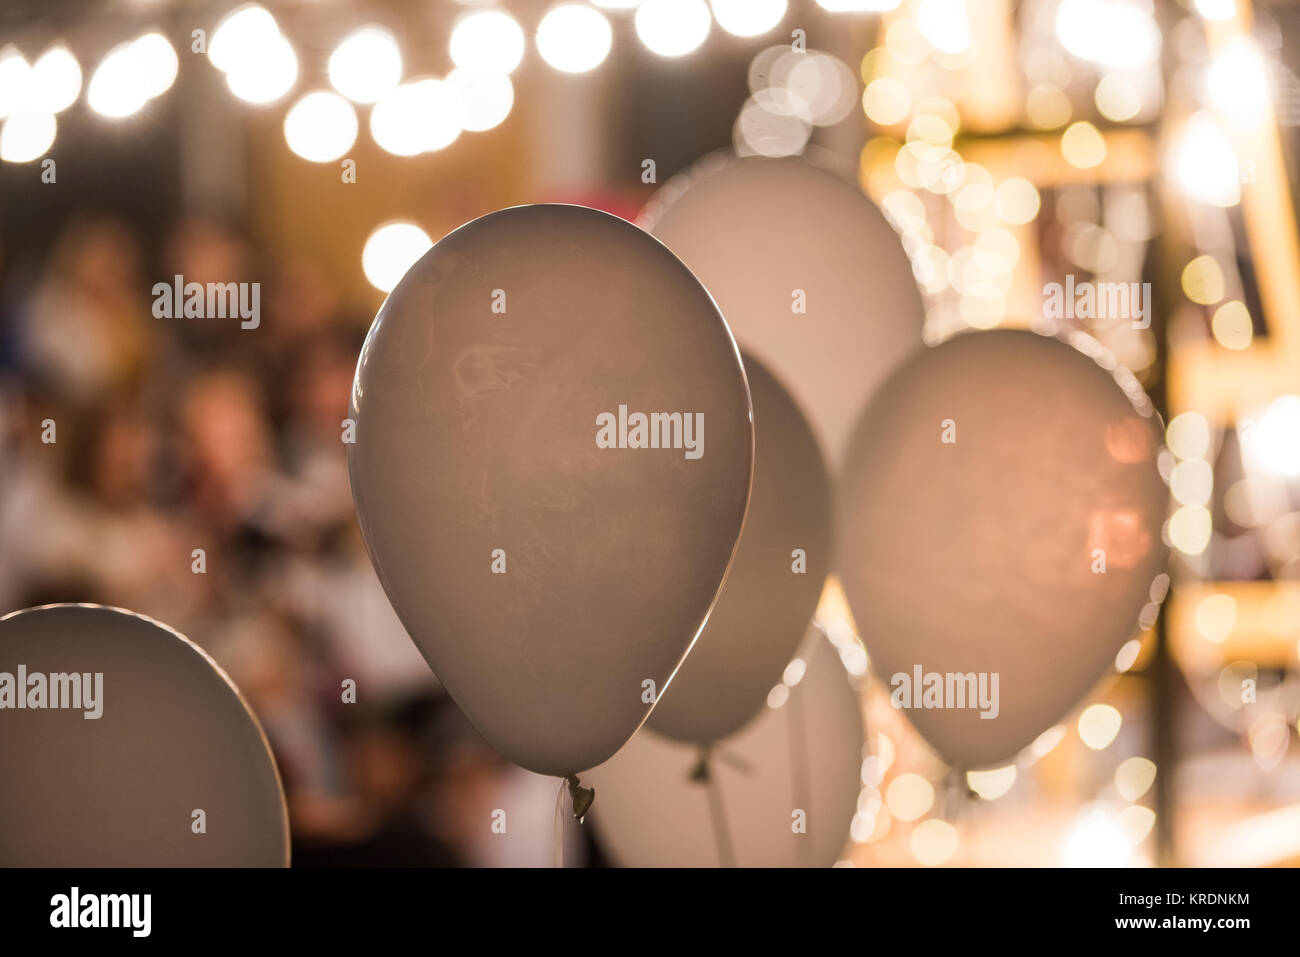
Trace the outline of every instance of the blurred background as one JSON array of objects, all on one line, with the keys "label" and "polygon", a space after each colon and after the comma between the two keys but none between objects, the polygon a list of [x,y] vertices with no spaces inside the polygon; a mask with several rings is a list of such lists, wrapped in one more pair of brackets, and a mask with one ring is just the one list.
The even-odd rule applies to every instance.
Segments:
[{"label": "blurred background", "polygon": [[[1300,865],[1300,258],[1293,188],[1300,106],[1300,3],[1241,0],[524,0],[287,0],[262,6],[174,0],[5,0],[0,30],[0,612],[61,600],[125,606],[174,626],[211,652],[243,690],[271,738],[288,794],[295,865],[549,865],[555,784],[498,759],[444,696],[391,610],[360,543],[340,438],[357,351],[383,295],[437,237],[485,212],[523,202],[572,201],[633,218],[662,183],[710,151],[813,156],[854,176],[897,229],[927,303],[927,343],[973,328],[1036,325],[1047,284],[1072,274],[1106,282],[1151,282],[1153,321],[1060,319],[1102,341],[1151,393],[1168,426],[1162,467],[1175,499],[1164,533],[1174,557],[1108,681],[1008,767],[954,778],[887,700],[832,582],[819,615],[860,687],[868,738],[859,803],[842,857],[855,865]],[[156,318],[153,285],[187,281],[260,283],[261,322]],[[566,863],[609,863],[591,827],[574,832]],[[509,841],[489,829],[493,808],[513,808]],[[357,681],[357,703],[340,701],[340,682]]]}]

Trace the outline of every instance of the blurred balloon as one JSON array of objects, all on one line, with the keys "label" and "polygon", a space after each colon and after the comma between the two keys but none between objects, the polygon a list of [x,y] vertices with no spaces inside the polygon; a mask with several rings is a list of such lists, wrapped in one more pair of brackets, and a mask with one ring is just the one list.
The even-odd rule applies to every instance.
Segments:
[{"label": "blurred balloon", "polygon": [[[1156,468],[1161,433],[1149,401],[1132,376],[1086,335],[1071,340],[1090,355],[1058,340],[1023,331],[1001,330],[960,335],[911,358],[884,384],[856,427],[840,481],[842,530],[839,567],[843,588],[878,673],[921,733],[955,767],[976,768],[1008,759],[1068,712],[1111,667],[1120,648],[1130,637],[1165,557],[1160,530],[1166,514],[1167,489]],[[970,699],[982,686],[987,700],[976,705]]]},{"label": "blurred balloon", "polygon": [[588,775],[600,795],[592,819],[603,844],[618,865],[634,867],[713,867],[725,862],[744,867],[831,866],[844,850],[861,789],[864,731],[860,702],[835,648],[813,627],[798,657],[789,664],[790,686],[779,683],[762,715],[745,729],[715,746],[702,765],[700,748],[672,742],[644,728],[615,757]]},{"label": "blurred balloon", "polygon": [[361,527],[380,579],[401,620],[442,683],[484,737],[508,759],[538,773],[566,776],[604,762],[637,730],[702,627],[732,558],[748,501],[754,449],[749,393],[736,345],[704,287],[666,248],[623,219],[578,206],[541,205],[510,208],[480,218],[446,236],[413,267],[382,306],[362,350],[351,400],[357,440],[348,446],[351,481]]},{"label": "blurred balloon", "polygon": [[756,359],[744,356],[755,416],[756,455],[749,511],[733,565],[705,628],[648,719],[648,726],[667,737],[702,743],[722,739],[743,727],[760,709],[802,640],[819,599],[829,566],[831,546],[831,494],[829,477],[808,424],[784,388]]},{"label": "blurred balloon", "polygon": [[735,158],[715,153],[669,181],[644,210],[640,222],[676,252],[711,292],[741,345],[780,377],[809,419],[832,468],[840,462],[854,420],[871,393],[904,356],[921,346],[923,304],[899,238],[882,214],[857,186],[803,159]]},{"label": "blurred balloon", "polygon": [[91,605],[53,605],[11,613],[0,620],[0,866],[83,867],[288,866],[289,823],[278,774],[262,729],[231,681],[199,647],[162,624],[126,611]]}]

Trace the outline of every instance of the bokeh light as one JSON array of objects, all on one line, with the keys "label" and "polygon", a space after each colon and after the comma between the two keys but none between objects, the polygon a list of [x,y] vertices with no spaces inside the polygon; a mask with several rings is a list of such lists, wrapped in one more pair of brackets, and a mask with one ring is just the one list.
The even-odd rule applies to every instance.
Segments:
[{"label": "bokeh light", "polygon": [[1093,807],[1084,810],[1075,821],[1067,835],[1062,862],[1066,867],[1122,867],[1128,862],[1132,849],[1124,830],[1106,810],[1100,807]]},{"label": "bokeh light", "polygon": [[1116,770],[1115,781],[1117,790],[1124,799],[1134,803],[1147,793],[1154,781],[1157,771],[1155,763],[1144,757],[1131,757],[1122,762]]},{"label": "bokeh light", "polygon": [[298,58],[292,46],[286,38],[279,34],[267,40],[258,57],[242,61],[233,69],[227,72],[227,85],[238,98],[253,104],[266,104],[274,102],[286,95],[296,83],[299,71]]},{"label": "bokeh light", "polygon": [[1184,412],[1174,417],[1166,427],[1166,441],[1170,450],[1180,459],[1191,459],[1202,458],[1208,453],[1210,444],[1210,430],[1209,423],[1203,415],[1193,412]]},{"label": "bokeh light", "polygon": [[972,42],[966,0],[920,0],[916,15],[917,29],[933,47],[942,53],[951,54],[961,53],[969,48]]},{"label": "bokeh light", "polygon": [[1267,469],[1277,475],[1292,478],[1300,475],[1300,396],[1292,394],[1280,397],[1270,404],[1259,418],[1249,440],[1251,448]]},{"label": "bokeh light", "polygon": [[279,26],[268,10],[256,4],[248,4],[235,9],[220,21],[213,32],[208,48],[209,59],[216,68],[228,74],[252,64],[270,48],[280,36]]},{"label": "bokeh light", "polygon": [[1062,136],[1061,149],[1065,158],[1070,165],[1085,169],[1098,166],[1104,161],[1107,151],[1105,141],[1100,132],[1091,122],[1079,121],[1068,127]]},{"label": "bokeh light", "polygon": [[57,123],[53,114],[19,111],[8,116],[0,127],[0,160],[10,163],[28,163],[43,156],[53,144],[57,133]]},{"label": "bokeh light", "polygon": [[347,36],[332,53],[328,62],[328,76],[331,83],[339,93],[356,103],[369,104],[377,101],[400,82],[403,68],[401,53],[392,32],[381,26],[371,24],[362,27]]},{"label": "bokeh light", "polygon": [[785,16],[788,8],[788,0],[711,0],[713,15],[722,29],[731,34],[740,37],[753,37],[772,30]]},{"label": "bokeh light", "polygon": [[1122,718],[1118,709],[1106,704],[1094,704],[1084,709],[1079,718],[1077,726],[1080,737],[1087,746],[1094,750],[1103,750],[1113,742],[1122,724]]},{"label": "bokeh light", "polygon": [[457,67],[469,73],[511,73],[521,62],[525,45],[523,30],[515,19],[503,10],[489,9],[468,14],[455,24],[450,39],[450,56]]},{"label": "bokeh light", "polygon": [[510,76],[503,74],[482,74],[468,73],[456,67],[445,79],[457,92],[461,101],[463,127],[466,131],[479,132],[494,128],[502,123],[510,114],[514,100],[514,88]]},{"label": "bokeh light", "polygon": [[1270,102],[1270,82],[1264,57],[1254,43],[1244,37],[1236,37],[1211,62],[1205,71],[1205,96],[1221,115],[1234,119],[1254,120],[1263,115]]},{"label": "bokeh light", "polygon": [[[82,85],[82,74],[80,66],[74,55],[63,44],[56,44],[45,51],[32,66],[33,91],[41,112],[59,113],[77,101]],[[0,86],[5,83],[0,78]]]},{"label": "bokeh light", "polygon": [[142,78],[143,87],[147,98],[155,98],[170,88],[176,79],[179,67],[179,63],[175,50],[167,39],[160,32],[149,32],[132,42],[130,53]]},{"label": "bokeh light", "polygon": [[966,772],[967,786],[984,800],[989,801],[995,800],[1009,792],[1017,780],[1018,773],[1014,764],[1005,767],[981,771]]},{"label": "bokeh light", "polygon": [[1237,617],[1237,603],[1231,595],[1224,593],[1212,593],[1204,597],[1198,602],[1195,613],[1195,621],[1197,630],[1203,638],[1217,644],[1223,643],[1230,635],[1236,623]]},{"label": "bokeh light", "polygon": [[645,0],[636,8],[635,27],[638,37],[649,50],[664,57],[678,57],[696,50],[703,44],[709,33],[712,19],[709,9],[703,0]]},{"label": "bokeh light", "polygon": [[537,28],[536,41],[539,53],[548,64],[558,70],[569,73],[582,73],[592,70],[606,59],[612,44],[612,30],[608,20],[596,10],[576,3],[566,3],[551,9],[543,17]]},{"label": "bokeh light", "polygon": [[355,110],[348,100],[336,93],[325,91],[314,91],[300,98],[287,112],[284,122],[285,139],[291,150],[299,156],[313,162],[328,162],[342,157],[354,144],[358,130],[358,122]]},{"label": "bokeh light", "polygon": [[922,865],[937,866],[948,862],[956,852],[958,845],[958,832],[949,822],[936,818],[932,818],[922,822],[913,829],[909,842],[913,854]]},{"label": "bokeh light", "polygon": [[1214,256],[1206,254],[1194,258],[1184,268],[1181,274],[1180,281],[1184,294],[1193,302],[1203,305],[1214,305],[1221,301],[1226,293],[1226,282],[1222,269]]},{"label": "bokeh light", "polygon": [[375,142],[386,151],[399,156],[411,156],[444,148],[456,139],[463,128],[463,106],[454,86],[447,82],[431,78],[420,78],[400,85],[384,96],[373,108],[370,119],[370,130]]},{"label": "bokeh light", "polygon": [[905,822],[919,819],[929,811],[934,802],[934,789],[930,782],[921,775],[909,772],[897,776],[890,783],[886,791],[885,802],[894,817]]},{"label": "bokeh light", "polygon": [[110,50],[96,68],[87,87],[87,103],[93,111],[107,118],[120,119],[138,112],[149,99],[147,80],[135,55],[134,45],[128,42],[120,44]]},{"label": "bokeh light", "polygon": [[12,44],[0,49],[0,118],[6,117],[19,110],[27,107],[32,83],[31,66],[23,55]]},{"label": "bokeh light", "polygon": [[362,267],[367,280],[376,288],[385,293],[390,292],[407,272],[432,246],[432,241],[424,230],[409,222],[392,222],[379,227],[366,240],[362,254]]},{"label": "bokeh light", "polygon": [[1216,340],[1226,348],[1234,350],[1244,350],[1250,348],[1253,338],[1253,326],[1250,314],[1244,303],[1239,300],[1233,300],[1225,303],[1216,310],[1212,320],[1212,331]]}]

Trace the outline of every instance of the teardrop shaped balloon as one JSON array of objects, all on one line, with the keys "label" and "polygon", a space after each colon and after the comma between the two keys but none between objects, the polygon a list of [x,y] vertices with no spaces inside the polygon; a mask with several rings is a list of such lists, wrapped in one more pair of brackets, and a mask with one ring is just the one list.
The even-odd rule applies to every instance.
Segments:
[{"label": "teardrop shaped balloon", "polygon": [[361,353],[351,399],[356,441],[348,447],[350,478],[362,532],[381,581],[401,621],[449,693],[485,738],[507,758],[537,773],[562,776],[595,766],[615,752],[638,728],[699,632],[728,568],[744,518],[752,472],[753,438],[749,393],[736,345],[706,289],[660,242],[624,220],[582,206],[542,205],[509,208],[478,219],[444,237],[405,276],[380,309]]},{"label": "teardrop shaped balloon", "polygon": [[753,402],[756,454],[749,509],[732,568],[703,631],[647,721],[649,726],[662,735],[684,741],[711,742],[732,735],[759,712],[803,638],[822,591],[831,556],[831,493],[829,477],[809,424],[782,385],[759,361],[742,352]]},{"label": "teardrop shaped balloon", "polygon": [[[810,628],[791,670],[791,682],[747,727],[713,747],[707,768],[709,780],[701,778],[700,747],[672,741],[643,728],[613,759],[586,775],[599,795],[591,814],[597,833],[613,860],[625,867],[829,867],[839,859],[848,841],[860,793],[865,733],[860,698],[834,647],[816,628]],[[725,828],[723,842],[718,841],[718,826]]]},{"label": "teardrop shaped balloon", "polygon": [[165,625],[123,610],[91,605],[48,605],[0,617],[0,866],[79,867],[288,866],[289,823],[278,773],[262,729],[232,682],[201,649]]},{"label": "teardrop shaped balloon", "polygon": [[1167,552],[1160,538],[1168,494],[1155,462],[1163,439],[1150,402],[1133,377],[1093,340],[1081,335],[1073,340],[1090,355],[1056,339],[1024,331],[1000,330],[959,335],[910,359],[882,387],[857,425],[840,482],[842,526],[840,573],[845,594],[878,674],[919,731],[947,760],[959,768],[977,768],[1008,759],[1064,716],[1111,668],[1120,646],[1130,637]]},{"label": "teardrop shaped balloon", "polygon": [[874,390],[903,358],[920,347],[924,307],[898,234],[857,185],[804,159],[737,158],[715,153],[666,183],[643,212],[640,221],[673,250],[711,291],[741,346],[779,376],[809,419],[830,465],[838,467],[855,419]]}]

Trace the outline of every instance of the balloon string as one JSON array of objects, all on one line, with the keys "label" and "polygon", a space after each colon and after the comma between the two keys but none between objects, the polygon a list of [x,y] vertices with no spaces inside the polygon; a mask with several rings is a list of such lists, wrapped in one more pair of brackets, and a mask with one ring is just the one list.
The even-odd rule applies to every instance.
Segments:
[{"label": "balloon string", "polygon": [[716,775],[711,771],[709,747],[705,746],[701,750],[701,755],[699,768],[707,788],[714,832],[720,866],[727,868],[735,868],[735,861],[720,788]]},{"label": "balloon string", "polygon": [[794,833],[796,865],[809,867],[810,836],[807,830],[811,825],[809,818],[810,807],[809,782],[811,778],[803,709],[801,701],[801,685],[792,690],[787,703],[790,718],[788,723],[791,765],[792,796],[795,808],[803,811],[804,834]]},{"label": "balloon string", "polygon": [[564,814],[564,796],[568,786],[568,782],[562,778],[557,794],[555,812],[553,858],[553,867],[558,868],[563,868]]},{"label": "balloon string", "polygon": [[944,804],[944,815],[950,823],[955,823],[956,818],[964,809],[963,793],[966,773],[962,767],[952,767],[949,772]]}]

